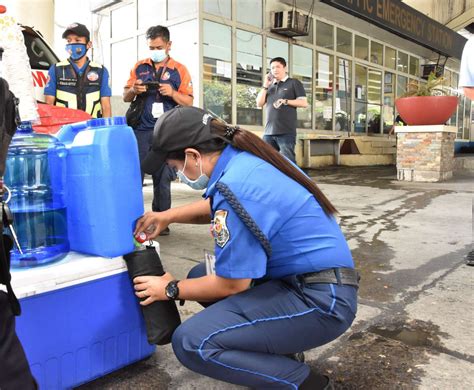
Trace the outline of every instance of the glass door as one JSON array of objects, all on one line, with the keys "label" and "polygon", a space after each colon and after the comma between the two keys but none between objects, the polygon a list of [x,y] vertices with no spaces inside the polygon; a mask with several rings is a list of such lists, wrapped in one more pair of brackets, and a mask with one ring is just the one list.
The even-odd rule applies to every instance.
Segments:
[{"label": "glass door", "polygon": [[[332,130],[333,126],[332,122],[333,114],[333,56],[325,53],[317,52],[316,55],[316,72],[315,76],[316,80],[315,87],[315,130]],[[336,130],[341,130],[340,128],[336,128]]]},{"label": "glass door", "polygon": [[394,113],[395,105],[394,107],[395,95],[395,75],[390,72],[385,72],[384,79],[384,88],[383,111],[383,133],[388,134],[392,128],[394,124]]},{"label": "glass door", "polygon": [[336,66],[337,68],[337,74],[336,85],[337,89],[335,103],[335,131],[342,131],[351,132],[351,103],[352,99],[351,92],[351,61],[341,58],[337,58]]},{"label": "glass door", "polygon": [[306,94],[308,103],[308,107],[303,109],[301,108],[297,110],[297,128],[311,129],[312,125],[312,73],[313,55],[312,50],[301,46],[293,45],[292,77],[299,80],[303,84]]},{"label": "glass door", "polygon": [[367,133],[367,67],[363,66],[359,64],[355,64],[355,72],[354,103],[354,132],[359,133]]},{"label": "glass door", "polygon": [[368,68],[368,79],[367,96],[368,100],[367,113],[367,130],[368,134],[381,134],[383,130],[383,122],[381,114],[382,112],[381,108],[382,96],[382,72],[377,70],[372,69]]},{"label": "glass door", "polygon": [[355,68],[354,107],[354,132],[362,134],[378,134],[382,133],[383,124],[381,119],[382,109],[382,72],[356,63]]}]

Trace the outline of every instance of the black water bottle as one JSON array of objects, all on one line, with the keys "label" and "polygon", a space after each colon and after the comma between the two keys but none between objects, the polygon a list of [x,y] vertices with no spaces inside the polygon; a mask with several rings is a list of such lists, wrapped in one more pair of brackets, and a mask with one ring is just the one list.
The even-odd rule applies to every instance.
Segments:
[{"label": "black water bottle", "polygon": [[[162,345],[170,343],[174,331],[181,323],[180,316],[174,301],[156,301],[146,306],[141,306],[142,311],[146,327],[148,343]],[[155,247],[148,245],[139,245],[134,252],[124,255],[123,257],[127,265],[129,275],[131,280],[138,276],[161,276],[165,274],[160,258]],[[147,298],[140,298],[141,302]]]}]

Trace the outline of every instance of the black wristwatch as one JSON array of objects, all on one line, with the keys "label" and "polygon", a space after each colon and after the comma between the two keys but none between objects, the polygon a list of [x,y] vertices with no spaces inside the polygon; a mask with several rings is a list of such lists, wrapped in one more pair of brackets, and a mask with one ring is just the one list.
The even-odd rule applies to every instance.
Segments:
[{"label": "black wristwatch", "polygon": [[179,280],[173,280],[172,282],[171,280],[165,288],[165,294],[169,300],[177,300],[179,296],[179,288],[178,286]]}]

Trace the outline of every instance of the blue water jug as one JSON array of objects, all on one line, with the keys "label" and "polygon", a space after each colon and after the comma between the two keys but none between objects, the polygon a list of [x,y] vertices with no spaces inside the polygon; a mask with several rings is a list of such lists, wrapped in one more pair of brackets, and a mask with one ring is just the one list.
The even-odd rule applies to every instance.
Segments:
[{"label": "blue water jug", "polygon": [[81,124],[63,126],[57,135],[58,139],[65,142],[68,151],[67,160],[67,185],[68,227],[71,250],[106,257],[115,257],[131,252],[134,248],[132,235],[136,219],[142,215],[144,210],[140,168],[136,138],[131,128],[127,126],[125,117],[93,119]]},{"label": "blue water jug", "polygon": [[82,121],[84,122],[80,122],[64,125],[56,135],[59,141],[66,145],[70,145],[74,140],[75,136],[81,131],[87,128],[88,124],[86,123],[89,121]]},{"label": "blue water jug", "polygon": [[30,267],[50,263],[61,259],[66,256],[69,250],[67,227],[66,197],[65,190],[66,166],[66,148],[56,138],[46,134],[38,134],[34,133],[30,123],[22,123],[12,140],[8,151],[4,181],[11,191],[11,198],[9,205],[13,213],[14,225],[23,254],[15,246],[11,252],[11,267]]}]

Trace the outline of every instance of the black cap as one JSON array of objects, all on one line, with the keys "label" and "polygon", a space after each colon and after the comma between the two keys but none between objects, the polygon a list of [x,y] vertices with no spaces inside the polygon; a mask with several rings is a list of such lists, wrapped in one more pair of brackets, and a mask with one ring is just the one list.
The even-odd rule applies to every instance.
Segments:
[{"label": "black cap", "polygon": [[155,124],[152,143],[150,150],[141,164],[142,168],[145,173],[151,174],[158,170],[166,160],[168,153],[183,150],[188,147],[196,146],[219,137],[210,133],[210,122],[214,117],[208,112],[196,107],[185,107],[179,106],[164,113]]},{"label": "black cap", "polygon": [[62,38],[66,39],[68,35],[72,33],[73,34],[75,34],[80,37],[85,37],[89,43],[90,39],[90,33],[86,26],[82,24],[78,23],[73,23],[68,26],[62,35]]}]

